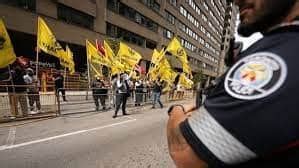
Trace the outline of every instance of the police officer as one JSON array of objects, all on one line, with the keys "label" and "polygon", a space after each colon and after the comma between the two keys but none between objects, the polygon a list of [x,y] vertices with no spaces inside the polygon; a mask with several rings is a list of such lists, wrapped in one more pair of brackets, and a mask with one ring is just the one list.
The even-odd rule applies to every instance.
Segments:
[{"label": "police officer", "polygon": [[260,32],[265,36],[246,50],[239,54],[235,63],[221,78],[200,109],[189,114],[194,109],[192,105],[185,106],[179,105],[172,106],[169,110],[169,120],[167,126],[167,136],[170,155],[178,167],[182,168],[219,167],[289,167],[299,167],[299,113],[297,108],[299,91],[298,65],[299,59],[298,55],[299,33],[299,0],[233,0],[239,6],[241,23],[238,29],[239,35],[248,36],[255,32]]}]

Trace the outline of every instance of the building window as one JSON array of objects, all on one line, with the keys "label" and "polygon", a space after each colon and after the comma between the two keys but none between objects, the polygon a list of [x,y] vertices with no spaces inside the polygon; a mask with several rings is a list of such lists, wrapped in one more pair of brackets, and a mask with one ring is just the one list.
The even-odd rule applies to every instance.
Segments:
[{"label": "building window", "polygon": [[138,12],[134,9],[122,3],[119,3],[119,14],[141,25],[155,32],[159,31],[158,30],[158,24],[156,23],[150,19],[144,16],[140,13]]},{"label": "building window", "polygon": [[58,3],[57,10],[58,19],[65,21],[65,22],[81,26],[89,29],[93,29],[94,23],[94,17],[90,15],[86,14],[82,12]]},{"label": "building window", "polygon": [[166,14],[166,18],[168,22],[169,21],[171,24],[175,24],[175,18],[170,12],[166,11],[165,10]]},{"label": "building window", "polygon": [[118,10],[119,0],[107,0],[107,8],[113,11],[117,12]]},{"label": "building window", "polygon": [[152,49],[152,50],[156,48],[157,47],[157,43],[155,42],[150,40],[146,40],[146,48]]},{"label": "building window", "polygon": [[143,47],[145,46],[149,48],[152,48],[154,45],[154,49],[156,47],[156,43],[141,36],[129,31],[111,24],[107,22],[106,30],[107,34],[107,35],[112,37],[121,39],[127,42],[132,43],[139,46]]},{"label": "building window", "polygon": [[174,6],[178,5],[177,4],[177,0],[169,0],[169,3],[173,5]]},{"label": "building window", "polygon": [[22,8],[27,10],[34,11],[36,10],[36,0],[0,0],[0,1],[1,4],[5,4],[13,6]]},{"label": "building window", "polygon": [[158,3],[154,0],[140,0],[141,2],[150,8],[154,10],[154,11],[159,13],[160,9],[160,4]]},{"label": "building window", "polygon": [[170,31],[166,29],[163,29],[163,36],[166,38],[171,39],[172,38],[174,34]]}]

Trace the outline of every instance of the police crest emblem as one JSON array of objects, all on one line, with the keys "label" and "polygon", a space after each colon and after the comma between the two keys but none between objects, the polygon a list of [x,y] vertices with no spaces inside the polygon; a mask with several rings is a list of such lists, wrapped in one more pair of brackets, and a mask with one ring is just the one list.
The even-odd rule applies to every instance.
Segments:
[{"label": "police crest emblem", "polygon": [[287,68],[286,64],[283,59],[279,56],[273,53],[265,52],[260,52],[248,56],[238,61],[229,71],[226,76],[225,81],[225,89],[227,93],[236,98],[246,100],[253,100],[263,98],[273,93],[280,88],[286,79],[287,75]]}]

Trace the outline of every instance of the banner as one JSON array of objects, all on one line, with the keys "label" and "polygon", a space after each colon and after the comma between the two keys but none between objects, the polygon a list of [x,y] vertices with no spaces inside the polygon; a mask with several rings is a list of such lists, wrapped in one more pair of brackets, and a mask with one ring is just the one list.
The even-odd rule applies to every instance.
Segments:
[{"label": "banner", "polygon": [[0,19],[0,68],[3,68],[8,66],[8,65],[13,63],[16,59],[16,55],[15,55],[13,47],[10,39],[6,29],[4,23],[2,19]]},{"label": "banner", "polygon": [[46,23],[42,18],[38,17],[38,25],[37,42],[38,48],[45,52],[49,54],[57,57],[61,59],[65,59],[64,56],[64,50],[61,46],[56,39],[54,35]]}]

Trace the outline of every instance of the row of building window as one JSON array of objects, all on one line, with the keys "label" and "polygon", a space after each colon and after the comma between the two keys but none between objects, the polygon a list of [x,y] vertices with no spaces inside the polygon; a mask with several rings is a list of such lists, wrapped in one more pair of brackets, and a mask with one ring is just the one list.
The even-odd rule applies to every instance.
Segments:
[{"label": "row of building window", "polygon": [[210,9],[206,2],[203,2],[203,5],[206,10],[210,15],[216,23],[217,25],[218,27],[219,25],[221,32],[223,29],[223,28],[218,19],[217,19],[212,11],[211,9],[210,11]]},{"label": "row of building window", "polygon": [[62,4],[58,4],[57,7],[57,15],[59,20],[62,20],[68,23],[73,24],[84,27],[89,29],[93,29],[94,25],[94,17],[85,13],[82,12],[69,7]]},{"label": "row of building window", "polygon": [[196,52],[197,51],[197,47],[190,42],[182,38],[181,39],[181,45],[193,52]]},{"label": "row of building window", "polygon": [[169,0],[169,3],[174,6],[177,6],[177,0]]},{"label": "row of building window", "polygon": [[157,47],[157,43],[151,40],[147,39],[146,38],[129,31],[119,27],[107,22],[106,31],[107,35],[114,38],[118,38],[130,43],[143,47],[149,48],[150,49],[154,49]]},{"label": "row of building window", "polygon": [[165,10],[166,16],[166,20],[172,24],[175,24],[175,17],[169,12]]},{"label": "row of building window", "polygon": [[35,11],[36,9],[36,0],[0,0],[0,3],[13,6],[22,8],[26,10]]},{"label": "row of building window", "polygon": [[[211,27],[214,33],[215,32],[218,36],[220,40],[221,36],[220,34],[216,29],[211,23],[203,12],[202,14],[201,11],[199,7],[194,1],[195,0],[187,0],[188,3],[199,16],[201,15],[203,21],[207,22],[209,23],[209,27]],[[192,15],[188,16],[189,12],[187,12],[187,10],[183,7],[181,5],[180,9],[180,13],[186,17],[184,14],[187,13],[187,17],[189,21],[195,25],[195,26],[199,28],[199,23],[196,19],[192,19],[193,17]],[[207,38],[210,38],[215,44],[220,45],[213,36],[209,35],[211,36]]]},{"label": "row of building window", "polygon": [[152,9],[156,12],[159,13],[160,11],[160,4],[154,0],[140,0],[140,2],[141,2],[147,6]]},{"label": "row of building window", "polygon": [[166,39],[171,39],[174,35],[174,33],[169,30],[165,28],[163,28],[163,37],[168,38]]},{"label": "row of building window", "polygon": [[224,21],[224,16],[222,15],[221,14],[220,10],[216,4],[215,4],[214,0],[211,0],[211,3],[214,8],[215,8],[216,12],[221,19],[221,21]]},{"label": "row of building window", "polygon": [[113,0],[115,1],[108,1],[107,4],[107,8],[137,23],[155,32],[159,31],[158,30],[158,24],[152,20],[146,17],[140,13],[138,12],[134,9],[118,1]]},{"label": "row of building window", "polygon": [[[57,18],[68,23],[76,25],[90,29],[93,29],[94,27],[94,17],[78,10],[72,8],[59,3],[57,5]],[[27,10],[34,11],[36,10],[36,0],[0,0],[0,3],[13,6],[22,8]]]},{"label": "row of building window", "polygon": [[217,72],[217,67],[211,65],[203,62],[195,58],[189,57],[188,56],[188,61],[192,64],[198,67],[203,68],[210,71]]},{"label": "row of building window", "polygon": [[212,62],[216,64],[218,64],[219,60],[218,62],[218,59],[214,58],[214,57],[207,53],[202,50],[199,51],[199,52],[201,56]]},{"label": "row of building window", "polygon": [[[202,38],[196,33],[192,31],[189,27],[185,25],[181,22],[179,22],[179,26],[180,30],[184,32],[195,40],[199,42],[201,45],[205,47],[218,56],[219,55],[219,51],[218,51],[211,45]],[[207,34],[207,37],[211,38],[211,36],[209,32],[207,31],[206,30],[202,25],[200,30],[205,34]],[[168,31],[171,33],[169,30]],[[219,45],[218,47],[220,47]]]},{"label": "row of building window", "polygon": [[199,26],[199,21],[192,16],[190,12],[189,12],[182,6],[180,6],[180,13],[191,22],[194,26],[198,28]]}]

